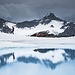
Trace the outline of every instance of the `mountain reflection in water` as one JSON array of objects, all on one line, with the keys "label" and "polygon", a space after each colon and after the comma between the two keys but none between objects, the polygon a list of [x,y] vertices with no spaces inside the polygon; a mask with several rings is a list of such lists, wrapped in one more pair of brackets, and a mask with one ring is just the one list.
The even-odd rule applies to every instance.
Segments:
[{"label": "mountain reflection in water", "polygon": [[[75,59],[75,50],[73,49],[59,49],[65,51],[65,53],[61,53],[62,57],[63,55],[64,61],[53,62],[53,61],[47,58],[41,59],[35,56],[31,55],[27,57],[25,56],[21,56],[17,57],[17,62],[22,62],[28,64],[28,63],[32,63],[37,65],[38,64],[43,65],[47,68],[49,68],[53,70],[57,68],[57,66],[64,63],[64,62],[68,62]],[[1,56],[0,55],[0,59],[1,63],[0,61],[0,67],[2,67],[6,65],[7,64],[9,63],[7,61],[9,58],[10,57],[14,54],[10,53],[10,56],[8,57],[9,54],[5,54]],[[49,52],[52,51],[52,52],[60,50],[57,48],[52,48],[48,49],[50,48],[44,48],[46,49],[39,48],[41,49],[35,49],[32,51],[37,52],[41,53],[39,54],[44,54]],[[53,54],[52,58],[56,57],[54,55]],[[14,55],[14,59],[13,60],[15,59],[15,53]],[[3,61],[3,62],[2,63],[2,61]],[[12,63],[13,63],[13,62],[12,61]]]}]

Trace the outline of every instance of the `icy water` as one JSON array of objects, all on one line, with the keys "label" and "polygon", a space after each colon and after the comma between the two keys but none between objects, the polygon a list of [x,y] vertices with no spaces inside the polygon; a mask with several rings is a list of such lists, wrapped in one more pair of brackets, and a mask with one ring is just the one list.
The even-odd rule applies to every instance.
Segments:
[{"label": "icy water", "polygon": [[27,64],[20,62],[22,63],[17,62],[10,64],[9,64],[4,67],[0,69],[0,75],[75,75],[75,61],[68,61],[70,62],[66,62],[58,66],[57,67],[56,69],[52,70],[49,68],[44,67],[44,66],[39,64],[35,65],[37,64],[33,64],[31,63]]},{"label": "icy water", "polygon": [[[30,49],[32,50],[28,50],[28,48],[21,47],[22,48],[18,48],[12,47],[14,48],[6,48],[8,49],[4,48],[0,50],[3,51],[7,50],[12,52],[8,54],[9,53],[2,55],[4,56],[6,55],[6,57],[4,57],[6,59],[6,63],[0,67],[0,75],[75,75],[75,50],[73,49],[64,49],[60,48],[62,49],[56,48],[41,48],[37,49],[29,48]],[[14,51],[15,60],[14,60],[11,53],[12,54]],[[55,61],[53,60],[54,56],[56,60],[57,60],[59,61]],[[47,53],[52,54],[49,58],[49,55]],[[42,59],[40,54],[42,54],[43,58]],[[12,62],[11,60],[10,56],[11,58],[12,56]],[[52,56],[52,59],[47,59],[50,58],[51,58]],[[48,55],[48,57],[46,56],[44,55]],[[28,51],[25,50],[27,49]],[[36,57],[35,55],[36,53]],[[56,54],[53,54],[54,53]],[[60,57],[57,57],[58,56]],[[7,57],[9,58],[6,58]]]},{"label": "icy water", "polygon": [[0,38],[0,75],[75,75],[75,37],[67,38],[42,38],[30,37],[22,36],[24,37],[20,36],[21,37],[17,36],[14,36],[12,35],[5,37],[6,36],[2,34],[2,36]]}]

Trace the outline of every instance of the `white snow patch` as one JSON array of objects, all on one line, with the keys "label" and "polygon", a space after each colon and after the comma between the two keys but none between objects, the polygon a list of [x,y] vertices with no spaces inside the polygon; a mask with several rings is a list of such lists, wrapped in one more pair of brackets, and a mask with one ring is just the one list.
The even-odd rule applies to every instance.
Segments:
[{"label": "white snow patch", "polygon": [[9,22],[5,22],[5,23],[9,28],[13,28],[11,27],[16,25],[16,24]]},{"label": "white snow patch", "polygon": [[[52,34],[58,35],[58,34],[63,32],[65,30],[63,29],[59,29],[63,26],[63,22],[58,21],[54,20],[53,19],[50,23],[45,25],[40,23],[40,24],[34,27],[30,28],[25,27],[24,29],[18,28],[20,29],[16,28],[15,27],[15,32],[14,33],[18,35],[31,35],[35,33],[37,33],[41,31],[47,31],[47,29],[50,33],[48,34],[54,33]],[[54,27],[53,29],[51,26],[52,24]]]}]

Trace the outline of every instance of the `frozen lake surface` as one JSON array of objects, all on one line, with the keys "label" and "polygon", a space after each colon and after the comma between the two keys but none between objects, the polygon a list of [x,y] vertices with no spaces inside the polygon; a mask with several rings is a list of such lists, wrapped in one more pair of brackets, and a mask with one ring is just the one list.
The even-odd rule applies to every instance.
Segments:
[{"label": "frozen lake surface", "polygon": [[74,72],[75,68],[75,37],[55,38],[45,38],[39,37],[41,38],[36,37],[32,37],[21,35],[16,35],[4,34],[0,34],[0,75],[75,75],[75,70]]}]

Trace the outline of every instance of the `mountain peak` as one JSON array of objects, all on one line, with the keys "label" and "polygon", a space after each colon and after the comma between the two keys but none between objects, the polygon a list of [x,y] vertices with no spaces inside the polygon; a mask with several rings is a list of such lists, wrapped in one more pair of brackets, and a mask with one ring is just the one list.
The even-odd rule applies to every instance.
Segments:
[{"label": "mountain peak", "polygon": [[54,13],[49,13],[51,14],[47,14],[46,17],[51,18],[55,18],[56,16],[55,17]]},{"label": "mountain peak", "polygon": [[43,20],[49,19],[52,20],[64,21],[56,16],[55,15],[54,13],[49,13],[51,14],[47,14],[44,18],[43,16]]},{"label": "mountain peak", "polygon": [[43,17],[43,20],[47,19],[51,19],[51,20],[56,18],[56,16],[52,13],[48,14],[47,15]]},{"label": "mountain peak", "polygon": [[51,22],[51,20],[63,21],[63,20],[55,16],[54,13],[49,13],[51,14],[48,14],[41,19],[40,20],[41,23],[43,24],[47,24]]}]

